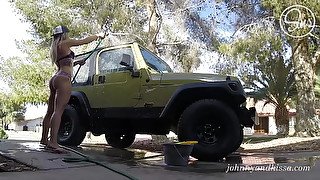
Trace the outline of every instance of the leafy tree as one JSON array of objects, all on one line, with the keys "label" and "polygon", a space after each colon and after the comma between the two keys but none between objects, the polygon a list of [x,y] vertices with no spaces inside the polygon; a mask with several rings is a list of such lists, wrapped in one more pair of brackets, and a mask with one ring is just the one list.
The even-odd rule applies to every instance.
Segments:
[{"label": "leafy tree", "polygon": [[[296,38],[286,36],[284,40],[288,45],[291,52],[295,73],[296,87],[298,93],[297,98],[297,120],[295,129],[298,136],[315,136],[320,134],[320,122],[315,110],[315,95],[314,86],[316,82],[316,77],[315,75],[319,66],[320,51],[319,44],[319,26],[317,26],[312,33],[307,36]],[[267,17],[273,17],[276,21],[275,27],[280,30],[280,20],[282,12],[291,5],[303,5],[309,8],[315,14],[315,24],[319,24],[320,5],[317,0],[301,0],[303,1],[291,0],[287,1],[275,0],[270,1],[264,0],[249,0],[240,2],[233,0],[225,0],[224,2],[227,4],[228,8],[234,15],[237,20],[234,25],[239,28],[242,27],[250,26],[250,24],[258,22]],[[295,10],[290,12],[286,18],[296,22],[298,21],[302,22],[306,22],[307,18],[310,18],[310,14],[302,10],[300,18],[299,17],[298,11]],[[306,33],[309,29],[304,26],[294,35],[301,35]],[[282,24],[286,30],[288,27],[295,28],[297,24],[295,23],[289,23],[287,24]]]},{"label": "leafy tree", "polygon": [[[175,23],[163,23],[162,28],[160,32],[165,35],[167,42],[160,43],[158,47],[161,49],[165,49],[165,56],[173,60],[176,70],[180,68],[185,72],[191,72],[197,68],[200,65],[201,61],[199,57],[204,54],[209,53],[216,50],[219,45],[219,38],[216,29],[218,25],[217,21],[218,15],[215,10],[215,5],[212,1],[192,0],[188,1],[180,0],[161,0],[162,8],[163,9],[162,14],[170,14],[162,18],[168,22],[172,21]],[[210,61],[215,61],[215,59],[211,59]]]},{"label": "leafy tree", "polygon": [[16,104],[23,104],[27,103],[35,104],[39,104],[43,103],[47,101],[48,93],[48,87],[47,85],[50,78],[49,78],[53,72],[53,68],[51,62],[48,58],[48,48],[42,48],[38,46],[32,41],[28,41],[23,44],[24,50],[28,57],[12,57],[0,63],[0,73],[6,83],[7,82],[12,92],[10,97],[12,101]]},{"label": "leafy tree", "polygon": [[[320,135],[320,120],[316,114],[315,105],[315,95],[314,86],[316,82],[316,72],[319,67],[320,57],[320,35],[318,27],[314,29],[314,31],[303,37],[297,38],[287,37],[287,40],[292,50],[293,62],[295,73],[296,86],[298,94],[297,103],[297,120],[295,129],[298,136],[313,136]],[[277,0],[272,1],[263,1],[263,5],[268,8],[273,9],[273,14],[277,19],[281,18],[281,14],[288,6],[299,4],[306,6],[313,12],[315,19],[315,24],[320,25],[320,3],[316,0],[305,0],[299,1],[293,0],[284,2]],[[303,21],[307,21],[310,16],[306,11],[300,10],[301,16],[299,17],[298,11],[288,14],[288,18],[291,20],[300,20],[298,18]],[[304,35],[308,30],[305,25],[294,35]],[[285,28],[294,27],[294,24],[283,24]]]},{"label": "leafy tree", "polygon": [[4,130],[0,127],[0,139],[7,139],[8,137],[8,136]]},{"label": "leafy tree", "polygon": [[9,98],[11,94],[7,94],[0,92],[0,116],[2,127],[8,124],[13,121],[19,121],[24,120],[24,118],[23,114],[25,113],[26,109],[25,107],[12,101],[13,100]]},{"label": "leafy tree", "polygon": [[241,61],[250,61],[249,66],[245,66],[247,72],[240,74],[240,75],[245,82],[247,86],[253,90],[252,93],[256,99],[266,99],[266,104],[271,103],[275,105],[275,117],[279,135],[283,136],[288,135],[289,127],[289,120],[287,106],[290,101],[292,96],[295,95],[294,80],[294,72],[292,66],[292,62],[290,58],[289,59],[285,57],[288,50],[281,34],[274,29],[270,21],[267,26],[257,27],[252,27],[247,31],[240,32],[241,36],[229,44],[225,44],[220,47],[221,52]]},{"label": "leafy tree", "polygon": [[0,94],[0,118],[2,122],[1,121],[2,126],[0,127],[3,127],[4,126],[6,122],[5,123],[5,118],[8,114],[8,110],[6,109],[5,102],[5,94],[1,93]]}]

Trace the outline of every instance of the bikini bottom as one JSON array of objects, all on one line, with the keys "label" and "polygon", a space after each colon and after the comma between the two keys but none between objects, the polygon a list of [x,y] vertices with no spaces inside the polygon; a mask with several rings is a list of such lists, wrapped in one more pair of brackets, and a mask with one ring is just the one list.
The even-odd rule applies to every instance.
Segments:
[{"label": "bikini bottom", "polygon": [[49,86],[51,90],[55,90],[56,88],[54,87],[54,83],[55,79],[59,76],[61,77],[65,77],[69,79],[71,82],[71,74],[68,73],[64,71],[59,71],[50,79],[49,84]]}]

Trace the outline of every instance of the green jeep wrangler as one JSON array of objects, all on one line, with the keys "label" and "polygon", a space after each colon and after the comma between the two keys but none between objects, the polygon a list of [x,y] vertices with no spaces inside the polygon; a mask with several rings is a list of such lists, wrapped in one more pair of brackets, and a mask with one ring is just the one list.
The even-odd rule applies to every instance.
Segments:
[{"label": "green jeep wrangler", "polygon": [[58,137],[60,144],[74,146],[80,145],[89,131],[95,136],[104,134],[108,144],[116,148],[127,148],[134,142],[136,134],[147,134],[164,135],[172,131],[178,135],[179,141],[198,141],[193,150],[192,155],[200,160],[217,160],[224,157],[238,149],[243,139],[243,127],[252,127],[255,114],[255,108],[247,109],[244,105],[246,101],[245,93],[239,80],[235,77],[210,74],[182,73],[174,73],[167,63],[145,48],[136,43],[130,43],[123,45],[97,49],[93,52],[89,52],[78,56],[79,59],[92,54],[85,64],[80,69],[72,84],[73,88],[70,100],[63,114]]}]

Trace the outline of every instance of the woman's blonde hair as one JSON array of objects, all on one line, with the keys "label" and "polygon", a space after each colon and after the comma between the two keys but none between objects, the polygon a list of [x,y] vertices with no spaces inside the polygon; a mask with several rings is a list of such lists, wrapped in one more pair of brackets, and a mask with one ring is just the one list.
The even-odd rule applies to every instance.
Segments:
[{"label": "woman's blonde hair", "polygon": [[51,46],[50,52],[50,56],[52,61],[52,64],[55,64],[56,63],[58,59],[56,58],[58,57],[57,52],[58,46],[61,41],[66,39],[67,37],[67,33],[61,33],[63,34],[58,34],[53,36]]}]

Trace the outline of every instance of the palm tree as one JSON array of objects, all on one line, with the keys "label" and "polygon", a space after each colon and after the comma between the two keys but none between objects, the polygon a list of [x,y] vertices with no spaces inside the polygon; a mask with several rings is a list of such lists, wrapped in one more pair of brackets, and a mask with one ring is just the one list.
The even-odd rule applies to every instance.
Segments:
[{"label": "palm tree", "polygon": [[278,134],[276,135],[281,136],[287,136],[289,132],[289,115],[287,107],[296,93],[295,87],[295,83],[293,67],[291,60],[284,60],[282,55],[277,58],[272,58],[272,60],[264,62],[261,62],[255,66],[255,75],[250,76],[248,84],[253,90],[251,94],[255,99],[260,100],[266,100],[264,106],[270,103],[276,106],[275,113],[275,117]]},{"label": "palm tree", "polygon": [[219,49],[222,53],[236,59],[238,61],[240,60],[239,64],[243,64],[243,67],[237,67],[237,71],[240,77],[252,91],[250,94],[258,100],[262,99],[266,100],[265,105],[271,103],[275,105],[275,118],[279,134],[287,135],[289,128],[288,124],[289,120],[287,106],[291,101],[292,97],[296,94],[295,85],[295,81],[292,58],[290,54],[291,49],[285,37],[276,22],[271,20],[262,20],[261,22],[255,23],[247,28],[240,28],[239,32],[234,34],[240,34],[235,36],[232,42],[228,44],[223,44]]}]

